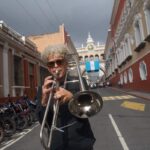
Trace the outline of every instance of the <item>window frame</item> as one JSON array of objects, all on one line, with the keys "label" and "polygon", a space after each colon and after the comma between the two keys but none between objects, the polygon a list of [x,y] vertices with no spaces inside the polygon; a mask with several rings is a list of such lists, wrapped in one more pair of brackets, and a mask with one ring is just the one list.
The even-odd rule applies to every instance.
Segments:
[{"label": "window frame", "polygon": [[128,71],[128,78],[130,83],[133,83],[133,72],[131,67]]},{"label": "window frame", "polygon": [[142,60],[139,64],[139,71],[141,80],[147,80],[147,66],[145,62],[143,61]]}]

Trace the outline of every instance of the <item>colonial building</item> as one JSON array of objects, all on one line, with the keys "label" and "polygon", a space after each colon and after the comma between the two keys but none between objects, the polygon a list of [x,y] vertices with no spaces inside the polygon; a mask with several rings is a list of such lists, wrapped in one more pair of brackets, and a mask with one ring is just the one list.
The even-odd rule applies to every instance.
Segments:
[{"label": "colonial building", "polygon": [[18,33],[1,20],[0,23],[0,66],[1,70],[0,75],[0,103],[6,101],[4,100],[8,100],[8,95],[10,95],[11,99],[15,99],[19,97],[17,96],[22,96],[26,94],[31,98],[33,99],[36,95],[38,86],[42,85],[44,79],[48,74],[47,68],[41,58],[41,52],[49,45],[62,44],[66,45],[71,52],[75,54],[76,50],[70,36],[69,36],[65,30],[64,25],[59,26],[59,31],[55,33],[46,34],[34,36],[26,37]]},{"label": "colonial building", "polygon": [[149,87],[150,79],[150,0],[115,0],[111,17],[110,23],[110,27],[108,31],[108,34],[105,48],[106,70],[106,74],[107,80],[111,81],[113,86],[120,86],[124,88],[128,88],[136,90],[150,91],[150,85]]},{"label": "colonial building", "polygon": [[94,78],[92,79],[88,79],[91,80],[95,80],[96,82],[97,78],[99,80],[104,74],[104,61],[103,57],[105,45],[98,43],[100,42],[96,43],[95,43],[93,39],[90,34],[89,32],[88,37],[86,41],[86,43],[85,47],[82,43],[82,46],[79,48],[77,48],[77,51],[79,55],[80,65],[83,70],[86,69],[86,62],[89,61],[94,60],[94,61],[98,60],[99,61],[99,65],[98,72],[94,70],[89,70],[88,74],[87,74],[89,78]]},{"label": "colonial building", "polygon": [[36,45],[24,36],[18,33],[10,27],[4,22],[0,20],[0,69],[1,67],[0,76],[0,102],[4,101],[7,97],[9,94],[12,98],[12,99],[16,97],[17,96],[22,96],[26,94],[32,98],[35,96],[37,87],[40,81],[40,75],[39,71],[40,65],[43,65],[40,54],[37,50]]}]

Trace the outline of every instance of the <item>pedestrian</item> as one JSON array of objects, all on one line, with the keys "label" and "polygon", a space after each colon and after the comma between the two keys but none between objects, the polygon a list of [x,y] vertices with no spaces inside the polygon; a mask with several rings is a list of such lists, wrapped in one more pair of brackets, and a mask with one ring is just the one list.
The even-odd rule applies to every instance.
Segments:
[{"label": "pedestrian", "polygon": [[[50,86],[51,85],[53,81],[54,83],[53,77],[58,69],[59,75],[57,76],[57,80],[59,83],[59,88],[55,89],[54,97],[58,99],[60,103],[58,116],[57,121],[57,127],[67,126],[63,128],[64,132],[56,131],[58,130],[55,131],[51,145],[51,149],[49,150],[93,150],[93,147],[95,140],[89,121],[87,118],[83,119],[75,117],[75,116],[70,113],[68,107],[68,103],[76,92],[80,91],[79,82],[74,83],[66,85],[66,88],[63,87],[68,66],[68,60],[66,56],[67,56],[68,52],[67,48],[63,45],[55,45],[53,46],[49,46],[43,51],[42,56],[43,59],[46,63],[49,71],[51,75],[45,78],[44,82],[41,89],[38,93],[38,100],[39,102],[37,108],[37,114],[39,122],[42,123],[43,116],[44,114],[48,99],[50,93],[53,92]],[[51,126],[52,118],[53,114],[53,110],[50,105],[50,108],[47,119],[49,126]],[[72,80],[75,78],[74,77],[70,75],[70,77],[68,74],[67,80]]]}]

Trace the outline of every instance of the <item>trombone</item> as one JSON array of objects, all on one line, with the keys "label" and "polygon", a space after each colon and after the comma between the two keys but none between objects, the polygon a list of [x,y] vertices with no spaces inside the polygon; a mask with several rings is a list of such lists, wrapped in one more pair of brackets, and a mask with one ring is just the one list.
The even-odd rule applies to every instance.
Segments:
[{"label": "trombone", "polygon": [[[47,105],[45,111],[43,119],[41,126],[40,135],[40,139],[42,144],[45,149],[45,150],[49,150],[51,146],[51,143],[54,130],[60,130],[58,131],[63,132],[63,130],[62,130],[56,126],[57,124],[57,117],[59,109],[59,101],[57,99],[53,101],[53,117],[51,126],[50,128],[47,122],[47,118],[51,103],[52,103],[52,100],[54,96],[54,93],[55,92],[51,92],[49,96]],[[57,76],[59,76],[59,71],[61,70],[56,70],[56,73],[54,77],[54,82],[53,82],[51,87],[52,89],[52,91],[55,89],[57,89],[59,86],[59,82],[57,80]],[[44,140],[44,129],[46,129],[45,132],[45,134],[47,134],[47,137]],[[67,76],[66,74],[65,81]],[[48,135],[47,132],[48,132],[49,132]],[[65,84],[64,87],[65,89]]]},{"label": "trombone", "polygon": [[81,91],[76,93],[72,99],[70,101],[68,105],[70,113],[71,113],[75,116],[79,118],[88,118],[96,114],[102,109],[103,103],[102,97],[97,93],[93,91],[87,90],[86,89],[84,85],[83,79],[81,73],[78,59],[77,54],[73,54],[77,70],[79,76],[79,80],[81,89]]},{"label": "trombone", "polygon": [[[79,77],[79,81],[81,89],[81,91],[76,93],[73,97],[69,102],[68,106],[70,113],[79,118],[88,118],[96,114],[102,109],[103,103],[102,97],[97,93],[93,91],[86,90],[84,84],[81,74],[79,64],[78,59],[76,56],[76,54],[73,54],[74,58],[77,71]],[[63,132],[62,127],[60,128],[57,127],[57,118],[59,110],[59,101],[57,100],[54,101],[53,108],[54,113],[53,116],[51,127],[48,126],[47,119],[48,113],[54,93],[52,91],[49,96],[49,97],[45,112],[41,127],[40,134],[41,143],[46,150],[48,150],[50,149],[52,140],[53,132],[56,130]],[[56,79],[58,78],[56,77],[55,76],[55,81],[52,85],[52,89],[59,87],[59,84]],[[46,133],[49,132],[47,135],[46,139],[44,139],[44,129],[47,126],[46,130],[47,129]],[[64,83],[64,87],[65,89],[65,85],[69,82],[67,81],[67,76],[70,70],[69,70],[66,75],[65,81]],[[68,81],[71,82],[75,82],[73,81]]]}]

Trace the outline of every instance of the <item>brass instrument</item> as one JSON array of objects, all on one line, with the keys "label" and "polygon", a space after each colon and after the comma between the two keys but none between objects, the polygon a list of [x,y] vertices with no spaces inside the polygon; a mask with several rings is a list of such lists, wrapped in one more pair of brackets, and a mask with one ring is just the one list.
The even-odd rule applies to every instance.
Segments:
[{"label": "brass instrument", "polygon": [[93,91],[86,90],[85,86],[84,85],[81,73],[78,59],[77,54],[76,55],[75,53],[74,58],[76,64],[77,70],[79,76],[79,80],[81,88],[81,92],[77,92],[74,96],[70,101],[68,105],[69,107],[69,111],[74,115],[79,118],[88,118],[94,115],[100,111],[103,105],[103,101],[101,96],[97,93]]},{"label": "brass instrument", "polygon": [[[50,110],[51,101],[52,103],[52,98],[54,97],[54,93],[52,92],[51,92],[49,96],[48,102],[46,108],[43,119],[41,126],[40,135],[41,142],[43,146],[46,149],[44,150],[49,150],[51,145],[52,138],[53,132],[54,130],[58,130],[62,131],[62,130],[56,127],[57,117],[59,109],[59,102],[58,100],[54,100],[53,103],[53,112],[54,110],[53,117],[51,127],[49,127],[49,126],[46,119],[47,119],[49,108]],[[56,73],[54,77],[54,81],[52,85],[51,86],[53,92],[54,89],[59,87],[59,83],[57,81],[57,76],[59,76],[59,71],[60,70],[56,71]],[[44,138],[44,131],[45,129],[45,133],[46,137]],[[47,133],[50,132],[49,134]]]},{"label": "brass instrument", "polygon": [[[101,96],[97,93],[93,91],[86,90],[84,86],[83,80],[80,71],[80,66],[79,68],[78,58],[73,54],[75,62],[77,68],[77,72],[79,77],[79,81],[81,88],[81,92],[76,93],[72,99],[70,100],[68,105],[69,109],[70,112],[77,117],[82,118],[86,118],[90,117],[94,115],[100,111],[103,105],[103,101]],[[47,105],[44,116],[43,121],[41,126],[40,135],[41,142],[44,148],[48,150],[51,146],[51,143],[54,129],[55,130],[59,130],[57,131],[63,132],[62,130],[63,126],[62,128],[57,128],[57,123],[56,125],[57,119],[57,117],[59,109],[59,101],[57,100],[54,101],[53,108],[54,112],[51,127],[48,126],[47,121],[47,117],[48,113],[51,103],[51,101],[54,95],[54,93],[50,93]],[[57,82],[57,78],[56,76],[55,78],[55,83],[53,83],[52,88],[56,88],[59,87],[59,83]],[[47,137],[44,138],[44,130],[46,130],[46,131]],[[67,82],[65,79],[65,84],[66,86]],[[71,82],[75,82],[73,81],[68,81]],[[66,74],[66,78],[67,80],[67,76]],[[47,134],[47,131],[48,132],[50,133]],[[57,72],[56,75],[57,76]]]}]

